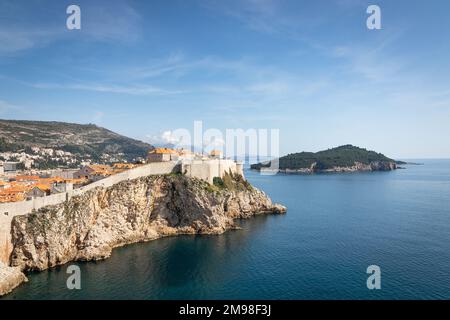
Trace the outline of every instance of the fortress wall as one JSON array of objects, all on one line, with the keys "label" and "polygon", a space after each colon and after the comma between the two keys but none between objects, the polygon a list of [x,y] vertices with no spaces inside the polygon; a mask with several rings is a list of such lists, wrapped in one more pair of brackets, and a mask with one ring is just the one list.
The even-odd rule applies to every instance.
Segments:
[{"label": "fortress wall", "polygon": [[31,200],[11,203],[6,203],[0,204],[0,261],[8,265],[9,265],[9,258],[12,251],[12,247],[10,229],[12,219],[16,216],[26,214],[32,212],[33,209],[38,209],[49,205],[53,205],[65,202],[66,196],[65,192],[60,194],[56,194],[40,198],[35,198]]},{"label": "fortress wall", "polygon": [[0,216],[12,216],[29,213],[33,210],[37,210],[48,205],[55,205],[63,202],[72,197],[83,193],[98,187],[109,187],[122,181],[135,179],[141,177],[159,174],[168,174],[185,170],[188,176],[199,178],[212,183],[214,177],[222,177],[228,171],[235,173],[243,174],[240,165],[231,160],[223,160],[215,159],[217,160],[200,161],[202,160],[179,164],[172,162],[153,163],[134,168],[92,183],[86,186],[63,193],[50,195],[45,197],[35,198],[31,200],[9,203],[4,203],[0,204]]},{"label": "fortress wall", "polygon": [[182,173],[183,173],[190,177],[196,177],[198,178],[209,182],[212,183],[212,177],[210,182],[209,178],[211,175],[210,171],[210,167],[205,165],[202,165],[203,161],[199,160],[197,161],[192,161],[187,163],[183,163],[182,166]]},{"label": "fortress wall", "polygon": [[12,251],[12,248],[10,230],[11,222],[13,217],[6,216],[2,214],[0,216],[0,262],[7,264],[5,265],[9,265],[9,258]]},{"label": "fortress wall", "polygon": [[72,190],[64,193],[56,194],[25,201],[0,204],[0,261],[9,264],[9,259],[12,249],[10,230],[12,220],[14,216],[27,214],[46,206],[59,204],[73,197],[98,187],[106,188],[123,181],[130,180],[151,175],[164,174],[168,174],[176,172],[183,172],[188,176],[198,178],[206,181],[212,184],[214,177],[223,177],[225,173],[229,172],[243,174],[242,165],[232,160],[223,159],[205,160],[196,160],[182,163],[168,162],[152,163],[128,170],[95,182],[81,188]]},{"label": "fortress wall", "polygon": [[182,164],[182,172],[191,177],[195,177],[207,181],[212,185],[214,177],[222,177],[228,172],[241,174],[243,177],[243,169],[242,164],[237,164],[235,161],[226,159],[216,159],[212,160],[208,160],[204,161],[200,160],[196,160],[188,162]]},{"label": "fortress wall", "polygon": [[154,163],[131,169],[95,182],[83,187],[63,193],[55,194],[44,197],[33,198],[32,200],[0,204],[0,215],[11,216],[22,214],[30,213],[33,209],[36,210],[46,206],[59,204],[74,196],[79,195],[85,192],[93,189],[97,187],[109,187],[122,181],[135,179],[140,177],[157,174],[168,174],[177,171],[177,165],[174,163],[169,162],[165,163]]},{"label": "fortress wall", "polygon": [[169,162],[163,163],[153,163],[125,171],[98,181],[81,188],[58,194],[50,195],[45,197],[35,198],[31,200],[9,203],[4,203],[0,204],[0,262],[3,262],[9,266],[9,258],[12,251],[11,234],[10,235],[11,221],[15,216],[27,214],[46,206],[59,204],[74,196],[78,195],[98,187],[109,187],[122,181],[135,179],[141,177],[158,174],[169,174],[173,172],[180,172],[180,167],[175,163]]},{"label": "fortress wall", "polygon": [[34,205],[34,201],[21,201],[23,202],[10,203],[6,203],[0,204],[0,261],[9,266],[9,258],[12,251],[11,234],[11,221],[15,216],[28,213],[32,211]]},{"label": "fortress wall", "polygon": [[98,187],[109,187],[122,181],[130,180],[146,176],[160,174],[168,174],[180,171],[177,164],[173,162],[161,162],[159,163],[152,163],[128,170],[111,176],[101,180],[95,182],[83,187],[68,192],[69,196],[70,197],[81,194],[86,191],[91,190]]}]

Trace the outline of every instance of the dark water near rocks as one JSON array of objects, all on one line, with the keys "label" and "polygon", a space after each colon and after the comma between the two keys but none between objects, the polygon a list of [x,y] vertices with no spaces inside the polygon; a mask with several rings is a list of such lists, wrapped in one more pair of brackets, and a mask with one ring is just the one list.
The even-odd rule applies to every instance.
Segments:
[{"label": "dark water near rocks", "polygon": [[[29,282],[16,290],[6,299],[250,299],[411,299],[450,299],[450,160],[427,160],[423,166],[408,166],[406,170],[391,172],[340,174],[262,176],[253,172],[246,173],[248,179],[256,186],[266,191],[274,200],[287,206],[289,210],[286,216],[263,216],[241,222],[242,230],[228,232],[219,236],[185,236],[163,239],[116,249],[109,260],[93,263],[75,263],[81,267],[82,289],[71,291],[66,288],[66,266],[43,272],[29,275]],[[382,274],[382,290],[371,291],[366,288],[366,268],[373,264],[380,266]]]}]

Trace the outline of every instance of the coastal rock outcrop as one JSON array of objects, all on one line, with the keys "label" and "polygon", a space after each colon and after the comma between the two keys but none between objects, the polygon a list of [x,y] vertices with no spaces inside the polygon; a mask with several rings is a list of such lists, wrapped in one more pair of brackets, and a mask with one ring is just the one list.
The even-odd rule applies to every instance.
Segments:
[{"label": "coastal rock outcrop", "polygon": [[[398,167],[395,162],[379,161],[375,161],[367,164],[356,162],[351,166],[336,166],[329,168],[327,168],[322,164],[318,162],[314,162],[309,168],[289,169],[278,169],[277,172],[288,173],[302,173],[306,174],[319,173],[326,173],[349,172],[356,172],[379,171],[389,171],[396,170]],[[266,169],[262,168],[259,170],[263,171]]]},{"label": "coastal rock outcrop", "polygon": [[325,172],[353,172],[376,171],[389,171],[396,170],[397,166],[395,162],[379,161],[374,161],[367,164],[359,162],[355,162],[353,166],[337,166],[330,168],[324,169],[317,165],[313,168],[311,168],[311,172],[318,172],[316,173]]},{"label": "coastal rock outcrop", "polygon": [[397,168],[397,164],[394,162],[389,162],[378,161],[370,163],[371,171],[387,171],[396,170]]},{"label": "coastal rock outcrop", "polygon": [[16,267],[10,267],[0,262],[0,296],[10,293],[14,289],[22,283],[27,281],[26,276],[21,272],[20,268]]},{"label": "coastal rock outcrop", "polygon": [[59,205],[46,207],[30,214],[15,217],[12,222],[12,242],[14,246],[11,256],[11,265],[23,271],[42,270],[76,260],[95,260],[104,259],[110,256],[113,248],[136,242],[148,241],[167,236],[182,234],[219,234],[236,227],[234,219],[250,217],[257,214],[268,213],[280,214],[286,212],[286,208],[280,205],[274,205],[263,192],[253,187],[240,176],[229,175],[225,184],[211,185],[203,181],[181,175],[160,175],[144,177],[119,183],[107,188],[96,188]]}]

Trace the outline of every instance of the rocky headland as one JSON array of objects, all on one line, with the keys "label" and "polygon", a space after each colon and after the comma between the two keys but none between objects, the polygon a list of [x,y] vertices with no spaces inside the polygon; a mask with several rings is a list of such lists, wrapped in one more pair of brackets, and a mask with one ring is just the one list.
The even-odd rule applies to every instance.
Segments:
[{"label": "rocky headland", "polygon": [[[352,165],[346,166],[336,166],[329,168],[323,168],[319,163],[315,162],[308,168],[288,169],[290,168],[280,169],[279,168],[278,172],[283,173],[303,173],[307,174],[316,173],[328,173],[351,172],[357,172],[380,171],[390,171],[395,170],[399,168],[396,162],[392,161],[391,162],[385,161],[374,161],[367,164],[356,162]],[[261,170],[264,171],[264,169]]]},{"label": "rocky headland", "polygon": [[0,286],[5,286],[0,295],[10,291],[21,282],[27,280],[23,272],[35,270],[43,270],[73,261],[84,261],[105,259],[111,255],[113,248],[133,243],[153,240],[163,237],[185,234],[219,234],[236,227],[235,219],[248,218],[255,215],[272,213],[279,214],[287,212],[285,207],[275,204],[261,191],[250,185],[242,176],[228,175],[213,185],[195,178],[190,178],[180,174],[149,176],[122,182],[107,188],[96,188],[59,205],[45,207],[34,213],[14,217],[11,224],[11,233],[13,248],[10,260],[10,266],[1,266],[0,271],[8,274],[3,281],[0,276]]},{"label": "rocky headland", "polygon": [[22,283],[27,281],[26,277],[18,267],[12,267],[8,266],[1,262],[0,263],[0,296],[5,295],[9,293],[18,286]]}]

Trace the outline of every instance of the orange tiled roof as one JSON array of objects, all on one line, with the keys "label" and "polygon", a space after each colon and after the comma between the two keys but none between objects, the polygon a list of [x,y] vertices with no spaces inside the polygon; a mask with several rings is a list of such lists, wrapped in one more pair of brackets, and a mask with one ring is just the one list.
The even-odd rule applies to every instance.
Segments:
[{"label": "orange tiled roof", "polygon": [[222,151],[218,150],[212,150],[210,153],[211,156],[220,156],[222,153]]},{"label": "orange tiled roof", "polygon": [[87,179],[83,178],[79,178],[81,179],[65,179],[65,181],[66,183],[81,184],[87,181]]},{"label": "orange tiled roof", "polygon": [[15,202],[21,201],[25,200],[25,198],[24,194],[19,194],[5,195],[0,193],[0,203]]},{"label": "orange tiled roof", "polygon": [[97,164],[91,164],[93,165],[89,165],[89,167],[95,170],[107,170],[111,169],[111,167],[107,165]]},{"label": "orange tiled roof", "polygon": [[29,175],[18,175],[15,177],[16,181],[36,181],[40,179],[40,177],[39,176]]},{"label": "orange tiled roof", "polygon": [[60,177],[56,176],[57,177],[45,178],[41,178],[35,182],[45,184],[50,184],[58,182],[58,183],[63,182],[66,180]]},{"label": "orange tiled roof", "polygon": [[26,193],[30,191],[36,187],[45,192],[51,191],[51,184],[37,183],[25,185],[20,183],[15,182],[11,183],[11,187],[4,189],[0,189],[0,203],[13,202],[21,201],[25,200]]},{"label": "orange tiled roof", "polygon": [[89,166],[93,171],[94,169],[94,174],[109,175],[113,173],[112,170],[112,168],[110,166],[106,165],[94,164],[96,165],[89,165]]},{"label": "orange tiled roof", "polygon": [[185,149],[179,149],[178,152],[179,155],[192,155],[194,154],[191,150]]},{"label": "orange tiled roof", "polygon": [[38,188],[43,191],[46,192],[51,190],[51,186],[49,184],[45,184],[39,183],[33,186],[33,188]]},{"label": "orange tiled roof", "polygon": [[174,150],[169,148],[157,148],[150,151],[148,152],[151,154],[175,154],[178,153]]},{"label": "orange tiled roof", "polygon": [[0,190],[0,203],[13,202],[21,201],[25,199],[25,193],[30,190],[31,186],[16,185],[12,186],[12,187]]},{"label": "orange tiled roof", "polygon": [[16,193],[22,193],[29,191],[32,187],[32,185],[13,185],[12,187],[5,189],[1,190],[0,192],[3,193],[11,194]]},{"label": "orange tiled roof", "polygon": [[113,167],[117,169],[130,169],[136,167],[136,165],[135,164],[127,163],[116,163],[112,165],[114,166]]}]

